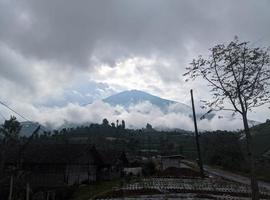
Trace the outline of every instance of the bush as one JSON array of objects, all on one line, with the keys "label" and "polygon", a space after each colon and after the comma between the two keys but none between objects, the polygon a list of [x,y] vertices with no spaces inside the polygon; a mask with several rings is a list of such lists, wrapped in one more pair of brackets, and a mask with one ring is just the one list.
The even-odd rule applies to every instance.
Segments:
[{"label": "bush", "polygon": [[143,175],[146,176],[151,176],[155,174],[156,172],[156,167],[154,162],[152,161],[148,161],[148,162],[144,164],[142,171]]}]

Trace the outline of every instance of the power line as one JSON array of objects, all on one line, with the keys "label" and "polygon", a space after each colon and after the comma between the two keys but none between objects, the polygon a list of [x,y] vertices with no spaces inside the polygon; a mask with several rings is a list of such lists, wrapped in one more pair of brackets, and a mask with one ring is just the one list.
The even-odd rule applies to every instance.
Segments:
[{"label": "power line", "polygon": [[[0,104],[4,106],[5,107],[19,116],[28,122],[34,122],[25,117],[21,114],[10,107],[4,103],[5,102],[0,101]],[[40,125],[38,122],[37,127],[40,126],[40,130],[41,129],[44,131],[48,131],[46,130],[41,126]],[[3,116],[1,117],[4,117],[5,121],[7,119]],[[2,115],[1,112],[0,114]]]},{"label": "power line", "polygon": [[6,120],[5,116],[0,112],[0,116],[5,120]]},{"label": "power line", "polygon": [[0,104],[1,104],[16,114],[27,121],[31,121],[25,117],[13,109],[11,108],[7,105],[1,101],[0,100]]}]

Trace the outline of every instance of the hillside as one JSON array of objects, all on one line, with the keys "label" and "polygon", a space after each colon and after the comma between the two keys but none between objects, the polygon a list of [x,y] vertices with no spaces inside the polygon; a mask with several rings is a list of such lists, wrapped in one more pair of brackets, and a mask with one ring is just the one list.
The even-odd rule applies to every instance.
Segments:
[{"label": "hillside", "polygon": [[262,123],[251,128],[251,132],[253,136],[253,141],[255,153],[256,155],[260,155],[264,153],[266,151],[270,149],[270,122],[268,121],[264,123]]}]

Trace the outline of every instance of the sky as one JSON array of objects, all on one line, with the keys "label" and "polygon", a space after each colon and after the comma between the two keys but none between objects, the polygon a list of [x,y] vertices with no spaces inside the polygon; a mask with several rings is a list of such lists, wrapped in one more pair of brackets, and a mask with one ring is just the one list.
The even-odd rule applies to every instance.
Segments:
[{"label": "sky", "polygon": [[[230,42],[236,34],[240,40],[249,41],[252,45],[261,47],[270,46],[270,1],[266,0],[255,1],[247,0],[207,0],[203,1],[195,0],[116,0],[112,1],[100,0],[87,1],[83,0],[0,0],[0,100],[30,119],[44,124],[49,123],[59,126],[65,122],[100,122],[104,116],[114,120],[119,117],[127,119],[127,124],[133,125],[137,127],[144,126],[145,120],[153,122],[157,126],[161,123],[166,124],[170,127],[183,127],[187,128],[192,127],[183,116],[165,116],[151,106],[151,115],[140,116],[137,112],[131,113],[126,113],[120,108],[112,108],[99,100],[121,91],[133,89],[141,90],[168,99],[190,104],[189,90],[193,88],[196,99],[209,99],[209,89],[204,81],[185,82],[182,75],[192,59],[200,55],[207,55],[211,47],[219,43]],[[263,107],[250,114],[250,118],[260,121],[265,121],[269,116],[269,110]],[[1,113],[0,120],[7,118],[11,114],[4,108],[0,108]],[[224,128],[224,122],[212,123],[204,127]],[[232,128],[239,128],[235,121]],[[81,106],[91,102],[95,105]]]}]

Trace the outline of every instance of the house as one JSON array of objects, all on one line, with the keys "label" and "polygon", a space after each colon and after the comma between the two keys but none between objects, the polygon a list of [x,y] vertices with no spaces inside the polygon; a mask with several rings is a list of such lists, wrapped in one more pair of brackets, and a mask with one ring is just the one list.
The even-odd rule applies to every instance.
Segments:
[{"label": "house", "polygon": [[101,179],[102,171],[104,167],[104,163],[99,153],[94,146],[83,144],[30,144],[22,151],[18,148],[13,148],[8,158],[5,163],[5,167],[7,170],[15,167],[24,173],[25,177],[25,181],[29,182],[32,188],[47,187],[60,187],[70,185],[93,182]]},{"label": "house", "polygon": [[131,176],[129,175],[136,176],[142,176],[142,163],[137,160],[132,160],[134,161],[129,162],[128,165],[126,165],[123,169],[124,175],[128,175]]},{"label": "house", "polygon": [[126,156],[125,152],[109,151],[101,151],[101,154],[104,161],[106,167],[103,170],[103,174],[101,175],[105,176],[102,178],[105,180],[111,180],[117,178],[118,178],[124,175],[124,171],[123,171],[126,166],[128,166],[129,162]]},{"label": "house", "polygon": [[106,167],[103,168],[103,172],[102,175],[104,180],[113,180],[111,179],[122,177],[127,175],[140,176],[142,175],[142,169],[141,164],[137,161],[130,162],[125,152],[109,151],[101,151],[101,154],[104,161]]},{"label": "house", "polygon": [[160,163],[161,170],[164,170],[171,167],[180,168],[181,166],[181,162],[184,158],[184,156],[180,155],[173,155],[169,156],[162,156],[161,159],[161,165]]}]

